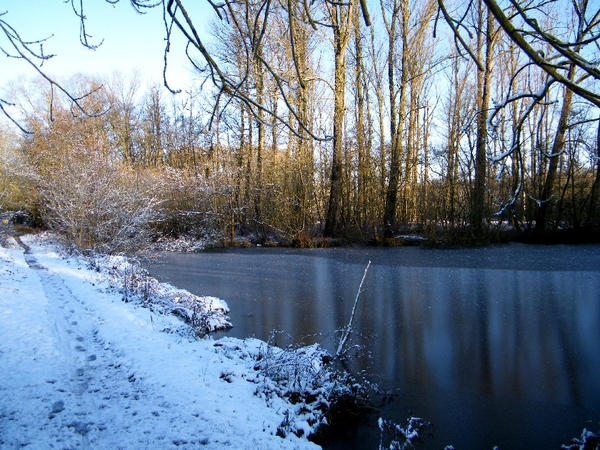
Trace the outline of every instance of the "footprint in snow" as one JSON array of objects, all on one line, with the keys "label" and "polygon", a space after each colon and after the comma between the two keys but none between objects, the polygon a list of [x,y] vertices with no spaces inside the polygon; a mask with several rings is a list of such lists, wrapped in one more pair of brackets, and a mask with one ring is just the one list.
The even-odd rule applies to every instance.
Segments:
[{"label": "footprint in snow", "polygon": [[65,409],[64,402],[65,401],[60,400],[55,402],[54,403],[50,413],[48,417],[50,419],[54,419],[55,415],[60,413]]}]

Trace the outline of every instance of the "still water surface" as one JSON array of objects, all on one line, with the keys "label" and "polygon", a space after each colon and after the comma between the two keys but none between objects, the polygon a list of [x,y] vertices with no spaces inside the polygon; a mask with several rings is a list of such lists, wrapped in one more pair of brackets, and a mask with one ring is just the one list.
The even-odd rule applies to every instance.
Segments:
[{"label": "still water surface", "polygon": [[[600,246],[530,246],[515,244],[477,249],[439,250],[417,248],[269,249],[235,249],[188,254],[162,254],[158,262],[147,266],[153,276],[196,294],[218,296],[229,303],[234,328],[225,334],[241,338],[253,336],[267,341],[272,330],[283,330],[295,341],[320,342],[333,351],[332,333],[346,324],[367,263],[372,260],[354,322],[354,343],[363,345],[366,353],[356,361],[355,369],[367,369],[371,379],[396,395],[369,423],[342,436],[330,448],[377,448],[380,439],[376,424],[378,415],[401,424],[410,412],[433,423],[433,437],[426,438],[424,449],[442,449],[451,443],[457,450],[468,449],[557,449],[579,435],[584,427],[597,432],[600,428]],[[283,335],[278,337],[280,346],[288,343]]]}]

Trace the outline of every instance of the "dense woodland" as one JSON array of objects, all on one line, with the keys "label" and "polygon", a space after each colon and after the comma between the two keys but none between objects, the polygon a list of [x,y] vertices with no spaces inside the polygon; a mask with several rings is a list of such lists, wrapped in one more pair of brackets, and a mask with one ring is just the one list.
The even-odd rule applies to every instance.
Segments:
[{"label": "dense woodland", "polygon": [[[56,85],[45,80],[18,80],[4,88],[3,104],[11,114],[0,130],[0,211],[25,211],[37,224],[57,229],[81,246],[121,252],[163,235],[190,237],[228,244],[241,235],[260,243],[281,242],[302,246],[333,241],[396,244],[400,235],[416,234],[428,237],[430,242],[483,243],[501,236],[541,238],[568,230],[595,236],[600,226],[600,134],[599,109],[600,11],[585,0],[507,2],[502,11],[521,27],[537,54],[528,54],[507,32],[487,1],[387,0],[363,2],[309,2],[251,0],[227,3],[219,10],[224,16],[210,23],[211,40],[190,57],[197,66],[199,82],[176,95],[164,87],[142,85],[134,74],[116,74],[106,80],[80,73]],[[200,42],[189,22],[180,27],[192,44]]]}]

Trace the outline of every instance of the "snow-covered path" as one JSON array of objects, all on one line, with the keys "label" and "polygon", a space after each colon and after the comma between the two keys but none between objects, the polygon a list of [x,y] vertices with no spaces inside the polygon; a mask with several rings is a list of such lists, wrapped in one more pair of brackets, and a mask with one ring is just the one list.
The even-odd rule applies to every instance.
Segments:
[{"label": "snow-covered path", "polygon": [[314,444],[290,434],[285,440],[276,436],[277,429],[290,405],[275,397],[268,404],[256,393],[258,378],[249,355],[262,345],[259,341],[226,339],[190,341],[176,332],[182,325],[176,318],[153,313],[148,309],[123,302],[120,294],[110,289],[98,273],[85,267],[80,260],[63,257],[36,237],[24,237],[23,242],[30,248],[27,252],[9,237],[0,248],[0,448],[62,449],[213,448],[265,449],[270,448],[317,448]]}]

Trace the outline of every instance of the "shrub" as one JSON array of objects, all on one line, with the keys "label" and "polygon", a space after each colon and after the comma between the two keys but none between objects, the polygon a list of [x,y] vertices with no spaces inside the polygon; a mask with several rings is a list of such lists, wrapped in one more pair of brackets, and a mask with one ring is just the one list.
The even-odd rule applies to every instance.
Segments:
[{"label": "shrub", "polygon": [[39,183],[39,190],[43,205],[41,209],[43,221],[46,225],[62,234],[71,242],[82,248],[89,248],[105,253],[134,252],[142,248],[149,242],[151,226],[158,218],[158,201],[152,194],[147,182],[138,176],[133,170],[111,162],[93,153],[89,153],[83,158],[68,154],[55,167],[53,171],[47,171]]},{"label": "shrub", "polygon": [[34,172],[18,149],[14,143],[17,137],[7,134],[4,130],[0,129],[0,214],[4,213],[3,217],[7,218],[12,219],[18,216],[23,217],[28,216],[34,220],[37,216],[37,205],[39,200],[36,194]]},{"label": "shrub", "polygon": [[335,367],[335,359],[319,344],[307,345],[295,345],[282,349],[271,345],[274,335],[273,333],[271,339],[258,355],[255,367],[263,376],[263,382],[257,390],[257,394],[269,398],[274,395],[288,399],[295,407],[286,412],[284,419],[278,428],[278,434],[283,437],[290,433],[300,436],[310,436],[315,440],[321,440],[326,434],[324,429],[337,425],[339,416],[357,415],[369,405],[368,391],[364,384],[358,383],[352,375],[346,371]]}]

